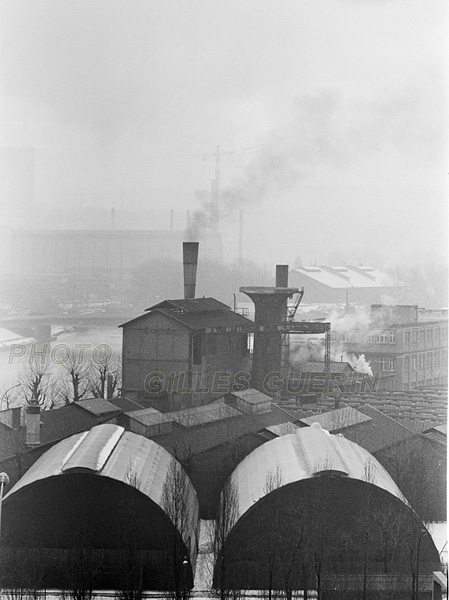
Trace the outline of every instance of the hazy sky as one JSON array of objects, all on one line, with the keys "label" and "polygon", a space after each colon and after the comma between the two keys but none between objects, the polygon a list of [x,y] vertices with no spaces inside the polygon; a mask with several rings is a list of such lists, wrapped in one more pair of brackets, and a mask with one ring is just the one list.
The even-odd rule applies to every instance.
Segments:
[{"label": "hazy sky", "polygon": [[446,260],[448,149],[448,0],[30,0],[0,0],[1,56],[0,86],[2,95],[0,146],[29,144],[37,148],[36,196],[38,205],[67,203],[70,195],[81,190],[88,204],[112,206],[123,193],[127,207],[148,207],[158,213],[174,208],[183,227],[185,211],[198,207],[197,190],[208,190],[214,170],[213,160],[201,160],[218,145],[237,154],[222,158],[223,205],[229,215],[223,225],[229,257],[236,256],[238,208],[245,209],[245,256],[270,263],[291,262],[299,255],[307,262],[339,255],[350,260],[390,263],[427,259]]}]

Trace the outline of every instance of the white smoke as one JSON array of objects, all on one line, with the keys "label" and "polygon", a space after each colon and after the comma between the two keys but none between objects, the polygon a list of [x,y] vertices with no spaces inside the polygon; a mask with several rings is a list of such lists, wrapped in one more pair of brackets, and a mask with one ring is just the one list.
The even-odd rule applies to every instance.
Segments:
[{"label": "white smoke", "polygon": [[[334,307],[324,321],[331,323],[331,333],[344,334],[349,338],[358,335],[360,340],[364,340],[368,336],[378,334],[381,330],[378,325],[378,321],[374,322],[371,313],[364,307],[350,307],[349,311],[343,308]],[[303,336],[292,336],[290,340],[290,360],[292,367],[308,361],[324,361],[324,339],[310,339],[306,341]],[[372,377],[373,373],[369,363],[364,354],[358,354],[347,352],[344,347],[344,342],[332,340],[331,345],[331,360],[335,362],[348,362],[356,372],[366,374]]]}]

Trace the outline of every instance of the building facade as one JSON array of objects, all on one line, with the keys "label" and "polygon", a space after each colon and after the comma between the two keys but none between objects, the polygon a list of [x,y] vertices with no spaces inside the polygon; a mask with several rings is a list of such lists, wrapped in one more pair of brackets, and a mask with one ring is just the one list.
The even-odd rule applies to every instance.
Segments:
[{"label": "building facade", "polygon": [[354,329],[349,332],[332,333],[333,343],[339,343],[346,352],[356,354],[364,354],[374,374],[379,373],[381,389],[407,391],[417,387],[424,387],[447,384],[448,370],[448,323],[447,314],[433,311],[428,313],[418,311],[418,307],[409,305],[392,307],[381,305],[372,305],[371,310],[374,324],[368,333]]},{"label": "building facade", "polygon": [[163,394],[167,397],[166,411],[184,407],[181,402],[187,401],[192,405],[204,404],[208,399],[228,392],[230,384],[240,378],[248,384],[249,380],[249,365],[248,332],[253,326],[251,321],[235,313],[224,304],[212,298],[168,300],[149,308],[143,315],[123,324],[123,394],[131,398]]}]

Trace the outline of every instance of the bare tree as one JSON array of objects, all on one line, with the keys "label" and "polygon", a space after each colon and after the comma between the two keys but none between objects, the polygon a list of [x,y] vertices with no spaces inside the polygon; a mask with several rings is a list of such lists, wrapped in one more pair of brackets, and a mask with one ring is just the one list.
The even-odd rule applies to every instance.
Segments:
[{"label": "bare tree", "polygon": [[121,362],[119,356],[112,356],[110,358],[101,363],[96,363],[92,361],[92,363],[88,371],[88,380],[89,378],[88,388],[89,394],[96,398],[104,398],[109,397],[111,398],[117,395],[120,386],[121,378]]},{"label": "bare tree", "polygon": [[65,379],[61,386],[60,397],[65,405],[82,400],[88,392],[89,377],[88,376],[89,367],[85,362],[78,360],[76,356],[74,355],[69,357],[69,360],[62,365],[65,372]]},{"label": "bare tree", "polygon": [[191,496],[190,483],[184,470],[174,457],[171,461],[163,487],[162,494],[162,507],[175,527],[170,528],[167,534],[167,566],[166,573],[168,593],[177,600],[186,599],[190,594],[190,590],[192,586],[190,558],[190,551],[191,535],[195,528],[195,516]]},{"label": "bare tree", "polygon": [[230,564],[233,558],[228,553],[226,542],[228,536],[231,530],[239,518],[239,510],[238,495],[237,488],[230,477],[225,484],[220,497],[217,514],[213,531],[213,550],[215,570],[213,585],[215,594],[222,600],[226,600],[233,595],[232,585],[230,585]]},{"label": "bare tree", "polygon": [[53,408],[55,400],[54,395],[55,388],[48,365],[35,361],[28,364],[26,368],[20,374],[20,381],[21,389],[26,404],[37,404],[43,408]]}]

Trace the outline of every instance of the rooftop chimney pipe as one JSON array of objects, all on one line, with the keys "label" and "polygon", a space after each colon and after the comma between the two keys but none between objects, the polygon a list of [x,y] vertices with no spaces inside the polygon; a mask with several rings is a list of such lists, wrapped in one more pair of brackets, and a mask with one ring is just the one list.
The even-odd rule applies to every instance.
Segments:
[{"label": "rooftop chimney pipe", "polygon": [[183,260],[184,282],[184,299],[191,299],[195,298],[196,279],[199,244],[198,242],[183,242]]}]

